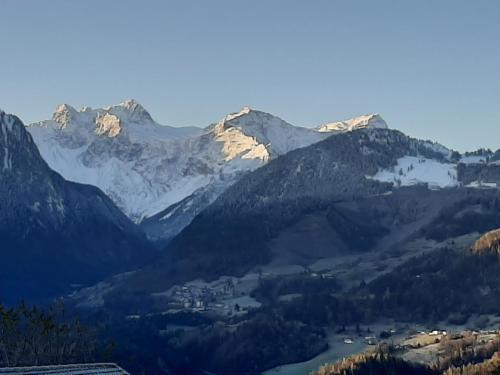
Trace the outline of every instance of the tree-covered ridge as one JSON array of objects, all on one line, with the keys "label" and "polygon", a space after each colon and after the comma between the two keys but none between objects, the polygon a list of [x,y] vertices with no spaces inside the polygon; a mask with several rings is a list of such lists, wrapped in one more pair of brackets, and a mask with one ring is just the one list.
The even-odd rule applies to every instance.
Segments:
[{"label": "tree-covered ridge", "polygon": [[434,322],[446,320],[457,323],[461,320],[465,321],[472,314],[494,314],[498,312],[500,297],[500,262],[497,256],[489,254],[479,255],[465,253],[461,254],[449,249],[444,249],[433,254],[417,257],[397,268],[392,272],[382,276],[358,290],[359,303],[364,306],[365,311],[371,311],[376,315],[391,317],[406,321],[427,321]]}]

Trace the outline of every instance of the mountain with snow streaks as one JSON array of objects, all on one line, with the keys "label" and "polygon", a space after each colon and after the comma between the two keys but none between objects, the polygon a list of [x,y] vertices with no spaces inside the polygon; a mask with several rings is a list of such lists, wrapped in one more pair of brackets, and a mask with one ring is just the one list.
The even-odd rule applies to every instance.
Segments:
[{"label": "mountain with snow streaks", "polygon": [[[294,126],[273,115],[246,107],[205,128],[178,128],[159,125],[143,107],[134,100],[129,100],[118,105],[100,109],[85,108],[79,111],[68,105],[58,107],[51,120],[31,124],[28,128],[47,163],[69,180],[98,186],[134,221],[139,222],[150,238],[155,239],[169,238],[176,234],[221,193],[243,175],[290,151],[310,145],[324,139],[337,131],[311,129]],[[349,124],[362,124],[366,127],[377,126],[384,121],[378,116],[373,115],[345,121]]]},{"label": "mountain with snow streaks", "polygon": [[3,301],[18,302],[21,298],[42,299],[58,296],[71,289],[71,285],[93,283],[116,272],[121,272],[139,266],[152,255],[152,250],[145,237],[131,221],[96,187],[69,182],[52,170],[42,158],[31,136],[18,118],[0,111],[0,158],[2,162],[0,176],[0,253],[2,261],[0,272],[0,296]]}]

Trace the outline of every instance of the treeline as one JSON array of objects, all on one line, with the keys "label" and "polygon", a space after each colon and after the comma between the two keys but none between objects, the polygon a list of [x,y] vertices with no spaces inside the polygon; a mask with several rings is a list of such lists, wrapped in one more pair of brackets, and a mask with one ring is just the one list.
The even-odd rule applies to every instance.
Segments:
[{"label": "treeline", "polygon": [[480,363],[474,364],[470,364],[458,367],[451,367],[444,372],[443,371],[443,375],[496,375],[500,374],[500,352],[496,352],[491,358],[487,360]]},{"label": "treeline", "polygon": [[78,319],[71,319],[65,316],[64,306],[58,304],[46,309],[27,305],[23,303],[16,307],[5,307],[0,304],[0,367],[44,365],[64,364],[94,361],[98,357],[97,340],[94,332],[81,324]]},{"label": "treeline", "polygon": [[479,341],[477,334],[469,332],[462,336],[445,338],[441,341],[439,349],[436,353],[437,357],[436,363],[430,363],[425,365],[412,363],[404,360],[398,356],[398,350],[387,344],[380,345],[375,350],[345,358],[335,363],[326,365],[321,368],[313,375],[375,375],[382,374],[405,375],[500,375],[500,335],[486,341]]},{"label": "treeline", "polygon": [[372,353],[365,353],[349,357],[333,364],[326,365],[320,368],[314,375],[381,375],[385,374],[398,375],[438,375],[439,372],[423,365],[410,363],[393,355],[385,349],[379,348]]},{"label": "treeline", "polygon": [[387,374],[396,375],[496,375],[500,374],[500,352],[496,352],[491,358],[479,363],[473,363],[457,367],[452,366],[443,371],[423,365],[411,363],[402,359],[389,354],[363,354],[347,358],[334,364],[324,366],[313,375],[383,375]]}]

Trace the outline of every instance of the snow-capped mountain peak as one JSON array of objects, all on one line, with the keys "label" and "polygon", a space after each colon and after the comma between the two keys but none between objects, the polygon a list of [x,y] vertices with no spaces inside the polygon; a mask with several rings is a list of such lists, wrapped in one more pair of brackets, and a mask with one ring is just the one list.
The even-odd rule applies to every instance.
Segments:
[{"label": "snow-capped mountain peak", "polygon": [[116,115],[119,117],[125,117],[131,122],[142,124],[153,123],[154,121],[151,116],[149,112],[140,104],[134,99],[131,99],[124,101],[115,106],[109,107],[108,106],[107,111]]},{"label": "snow-capped mountain peak", "polygon": [[[203,133],[202,128],[164,126],[155,122],[144,108],[134,100],[129,100],[116,105],[98,109],[86,108],[79,111],[68,105],[62,105],[57,108],[52,119],[29,125],[28,130],[32,135],[43,157],[50,166],[69,180],[98,186],[130,217],[136,220],[159,211],[185,197],[210,180],[209,176],[197,173],[194,177],[189,169],[211,170],[203,168],[203,157],[210,159],[211,155],[205,155],[189,158],[197,154],[197,140],[189,141],[189,137],[195,137]],[[187,155],[182,155],[184,150],[189,150]]]},{"label": "snow-capped mountain peak", "polygon": [[145,139],[162,142],[201,133],[201,128],[191,127],[173,127],[161,125],[155,122],[147,110],[135,100],[131,99],[117,105],[95,109],[84,107],[79,111],[67,104],[58,105],[51,120],[42,121],[29,126],[32,133],[36,133],[38,129],[48,128],[60,137],[70,138],[78,145],[87,142],[95,136],[113,138],[119,136],[140,141]]},{"label": "snow-capped mountain peak", "polygon": [[132,112],[137,111],[144,112],[148,113],[147,112],[143,106],[134,99],[129,99],[120,103],[119,106],[123,107],[123,108]]},{"label": "snow-capped mountain peak", "polygon": [[278,117],[268,113],[252,109],[249,107],[245,107],[238,112],[229,114],[215,126],[214,132],[219,140],[225,143],[230,142],[231,149],[228,158],[230,160],[238,155],[242,155],[245,150],[258,147],[257,158],[266,160],[272,157],[284,154],[294,149],[304,147],[321,140],[325,138],[325,135],[319,133],[315,130],[294,126]]},{"label": "snow-capped mountain peak", "polygon": [[75,108],[67,104],[60,104],[56,109],[52,116],[52,120],[58,124],[60,128],[66,128],[73,118],[74,119],[76,115],[77,117],[78,112]]},{"label": "snow-capped mountain peak", "polygon": [[320,132],[343,132],[366,128],[372,128],[387,129],[388,125],[379,114],[368,114],[343,121],[328,123],[316,129]]},{"label": "snow-capped mountain peak", "polygon": [[252,110],[249,106],[244,106],[239,112],[231,113],[226,116],[222,122],[228,122],[242,116],[249,114]]}]

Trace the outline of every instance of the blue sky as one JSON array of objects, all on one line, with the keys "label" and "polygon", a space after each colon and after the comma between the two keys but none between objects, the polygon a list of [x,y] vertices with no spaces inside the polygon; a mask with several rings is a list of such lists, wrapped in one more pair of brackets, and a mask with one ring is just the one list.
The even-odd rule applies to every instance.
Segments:
[{"label": "blue sky", "polygon": [[482,146],[500,149],[500,2],[493,0],[345,1],[327,0],[305,1],[283,0],[226,1],[212,0],[147,1],[107,0],[0,0],[0,108],[19,115],[27,122],[48,118],[58,103],[68,103],[78,107],[86,105],[94,107],[110,105],[134,97],[147,108],[158,122],[171,125],[206,125],[246,105],[275,114],[296,125],[311,126],[373,112],[379,112],[390,125],[411,135],[433,139],[460,150],[473,149]]}]

